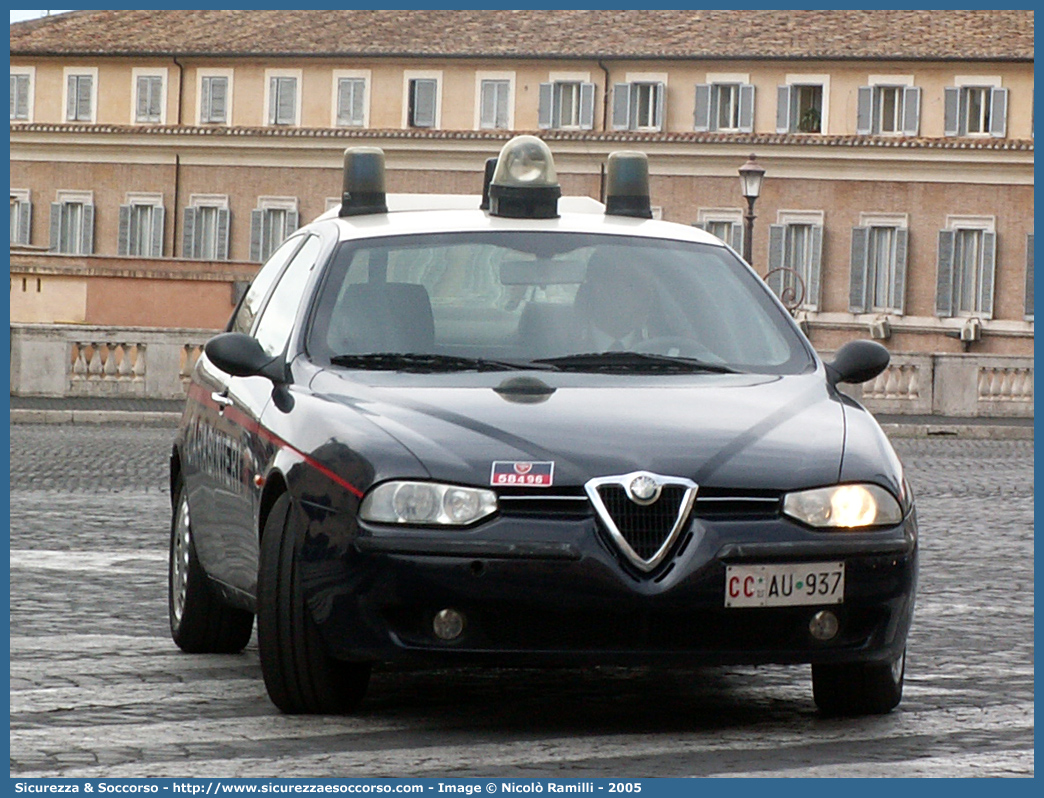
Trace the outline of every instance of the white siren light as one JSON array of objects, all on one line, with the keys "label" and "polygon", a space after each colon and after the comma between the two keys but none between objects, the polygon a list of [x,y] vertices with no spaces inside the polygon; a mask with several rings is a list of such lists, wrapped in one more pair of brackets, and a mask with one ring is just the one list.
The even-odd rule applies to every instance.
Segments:
[{"label": "white siren light", "polygon": [[370,214],[387,213],[385,186],[385,160],[383,150],[376,147],[354,147],[345,150],[344,157],[342,203],[339,213],[340,217]]},{"label": "white siren light", "polygon": [[561,191],[550,150],[546,143],[537,137],[529,135],[519,135],[506,142],[499,155],[489,189],[490,214],[510,218],[555,218],[559,216],[557,206]]}]

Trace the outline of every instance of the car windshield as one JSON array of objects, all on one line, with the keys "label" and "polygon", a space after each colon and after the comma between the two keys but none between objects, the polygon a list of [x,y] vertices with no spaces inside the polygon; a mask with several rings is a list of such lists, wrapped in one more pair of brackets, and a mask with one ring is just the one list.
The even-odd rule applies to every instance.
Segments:
[{"label": "car windshield", "polygon": [[[437,233],[342,242],[330,261],[312,311],[306,347],[313,358],[353,368],[386,368],[398,361],[388,355],[438,355],[441,366],[481,362],[587,371],[662,369],[665,357],[688,363],[686,370],[798,373],[811,367],[812,358],[797,332],[757,278],[728,250],[718,246],[652,238],[540,231]],[[658,356],[629,358],[621,352]]]}]

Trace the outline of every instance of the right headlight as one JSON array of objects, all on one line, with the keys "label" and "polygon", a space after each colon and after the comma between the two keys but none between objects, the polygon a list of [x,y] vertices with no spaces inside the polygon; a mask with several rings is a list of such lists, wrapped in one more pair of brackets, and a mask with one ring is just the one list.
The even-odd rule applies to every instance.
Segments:
[{"label": "right headlight", "polygon": [[489,490],[429,482],[413,481],[393,481],[381,484],[368,493],[360,505],[359,516],[366,521],[394,524],[406,524],[428,526],[465,526],[493,514],[497,509],[496,494]]},{"label": "right headlight", "polygon": [[813,527],[853,529],[878,526],[892,526],[901,522],[903,515],[899,503],[892,494],[880,486],[868,484],[844,484],[785,494],[783,505],[784,514]]}]

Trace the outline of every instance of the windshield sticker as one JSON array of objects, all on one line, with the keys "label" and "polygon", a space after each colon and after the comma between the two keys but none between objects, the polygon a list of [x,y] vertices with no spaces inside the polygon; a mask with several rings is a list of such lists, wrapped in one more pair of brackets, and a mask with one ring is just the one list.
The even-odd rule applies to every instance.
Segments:
[{"label": "windshield sticker", "polygon": [[540,462],[525,462],[495,461],[492,466],[491,485],[498,486],[515,486],[548,487],[552,485],[554,465],[554,461]]}]

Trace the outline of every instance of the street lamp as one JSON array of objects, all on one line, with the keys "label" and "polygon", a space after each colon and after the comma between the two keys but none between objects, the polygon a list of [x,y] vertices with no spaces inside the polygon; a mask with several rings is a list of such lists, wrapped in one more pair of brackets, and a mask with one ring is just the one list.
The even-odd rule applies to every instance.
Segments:
[{"label": "street lamp", "polygon": [[751,154],[747,162],[738,169],[741,183],[741,194],[747,199],[748,209],[744,218],[745,224],[744,249],[744,258],[749,265],[752,260],[752,245],[755,203],[760,194],[765,173],[765,169],[756,162],[755,155]]}]

